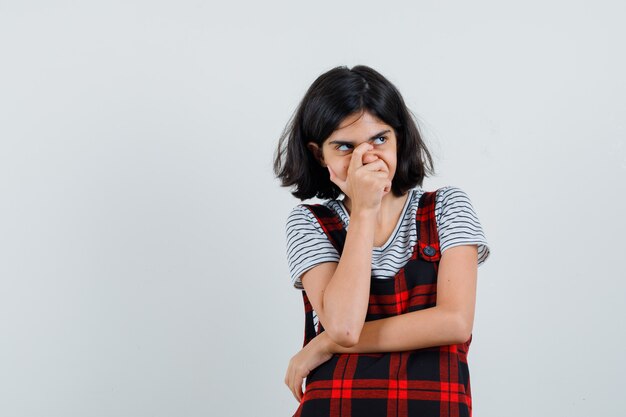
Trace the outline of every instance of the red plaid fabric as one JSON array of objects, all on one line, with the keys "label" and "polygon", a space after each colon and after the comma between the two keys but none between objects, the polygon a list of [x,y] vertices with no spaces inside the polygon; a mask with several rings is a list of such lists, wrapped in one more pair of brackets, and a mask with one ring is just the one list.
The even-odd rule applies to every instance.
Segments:
[{"label": "red plaid fabric", "polygon": [[[335,417],[381,416],[406,417],[410,416],[429,417],[471,417],[472,413],[469,372],[467,361],[467,355],[472,336],[464,343],[401,352],[336,354],[328,361],[311,371],[306,380],[304,396],[293,417],[310,417],[314,416]],[[441,256],[434,212],[436,191],[424,193],[420,199],[416,217],[417,223],[418,239],[410,259],[398,272],[393,279],[381,279],[372,277],[369,304],[366,321],[374,320],[432,307],[436,305],[437,274],[439,261]],[[308,208],[313,212],[327,236],[341,255],[347,232],[338,216],[326,206],[319,204],[308,204]],[[320,322],[316,331],[313,320],[313,310],[304,289],[302,293],[305,307],[305,324],[304,345],[324,330]]]}]

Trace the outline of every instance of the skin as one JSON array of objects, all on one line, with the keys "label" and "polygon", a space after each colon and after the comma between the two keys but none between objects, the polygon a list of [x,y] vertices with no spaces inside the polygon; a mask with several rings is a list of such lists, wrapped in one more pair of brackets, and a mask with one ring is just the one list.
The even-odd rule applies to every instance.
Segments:
[{"label": "skin", "polygon": [[[331,179],[346,194],[344,204],[351,214],[343,253],[339,262],[326,262],[313,267],[302,275],[302,282],[309,299],[325,330],[290,359],[284,381],[298,402],[303,399],[302,384],[309,372],[331,358],[333,354],[351,353],[395,352],[467,342],[471,335],[474,319],[477,273],[477,245],[461,245],[449,248],[442,253],[439,263],[437,286],[437,303],[435,307],[378,320],[364,322],[369,299],[372,246],[380,246],[386,241],[396,225],[408,194],[397,198],[389,191],[396,167],[396,138],[392,128],[369,113],[365,112],[347,117],[320,148],[312,141],[308,146],[322,166],[330,167]],[[334,141],[349,142],[346,146]],[[391,131],[379,136],[385,130]],[[377,137],[386,136],[386,140]]]}]

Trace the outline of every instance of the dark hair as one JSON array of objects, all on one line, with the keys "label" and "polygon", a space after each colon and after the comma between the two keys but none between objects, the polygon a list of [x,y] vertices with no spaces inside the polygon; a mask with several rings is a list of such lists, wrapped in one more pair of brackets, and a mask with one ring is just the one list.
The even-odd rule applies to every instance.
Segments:
[{"label": "dark hair", "polygon": [[422,139],[414,116],[406,106],[400,93],[394,85],[374,69],[363,65],[358,65],[350,69],[345,66],[336,67],[319,76],[309,88],[281,135],[277,149],[274,155],[274,172],[283,187],[297,185],[292,194],[301,200],[317,197],[321,199],[335,199],[343,193],[340,188],[330,180],[329,171],[320,164],[307,146],[307,142],[314,141],[320,146],[338,127],[343,119],[350,115],[366,110],[385,123],[393,127],[397,140],[397,165],[392,184],[392,191],[395,196],[400,196],[410,189],[422,184],[424,177],[434,173],[432,158]]}]

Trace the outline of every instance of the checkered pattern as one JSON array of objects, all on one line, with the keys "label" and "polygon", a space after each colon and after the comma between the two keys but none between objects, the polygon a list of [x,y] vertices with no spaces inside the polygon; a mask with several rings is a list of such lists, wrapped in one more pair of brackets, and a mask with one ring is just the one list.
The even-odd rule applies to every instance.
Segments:
[{"label": "checkered pattern", "polygon": [[[469,373],[467,355],[472,337],[464,343],[400,352],[359,354],[334,354],[331,359],[310,372],[306,380],[305,394],[293,417],[323,416],[328,417],[386,416],[401,417],[415,416],[424,417],[471,417],[472,413]],[[410,260],[401,268],[393,279],[381,279],[372,277],[369,304],[366,321],[374,320],[432,307],[436,305],[436,291],[438,264],[441,256],[434,212],[436,191],[424,193],[420,199],[416,217],[417,222],[418,240]],[[346,231],[337,215],[326,206],[319,204],[307,204],[340,255],[345,241]],[[325,329],[320,325],[316,332],[313,320],[313,310],[305,291],[302,291],[305,309],[305,322],[304,345]]]}]

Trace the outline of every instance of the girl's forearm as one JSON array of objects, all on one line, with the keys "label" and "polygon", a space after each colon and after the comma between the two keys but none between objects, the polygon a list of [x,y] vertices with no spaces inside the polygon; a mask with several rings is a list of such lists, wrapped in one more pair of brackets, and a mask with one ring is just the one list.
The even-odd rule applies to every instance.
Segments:
[{"label": "girl's forearm", "polygon": [[330,323],[322,323],[327,331],[331,333],[334,340],[346,346],[352,346],[358,341],[367,312],[370,293],[371,265],[372,250],[375,230],[375,220],[376,212],[361,211],[363,212],[353,212],[342,255],[332,278],[324,290],[323,301],[323,315]]},{"label": "girl's forearm", "polygon": [[[434,307],[387,318],[365,322],[361,332],[358,343],[349,348],[336,344],[328,336],[324,336],[327,350],[333,353],[365,353],[394,352],[461,343],[467,341],[470,336],[465,329],[461,315],[455,311]],[[322,332],[318,337],[322,336],[326,332]]]}]

